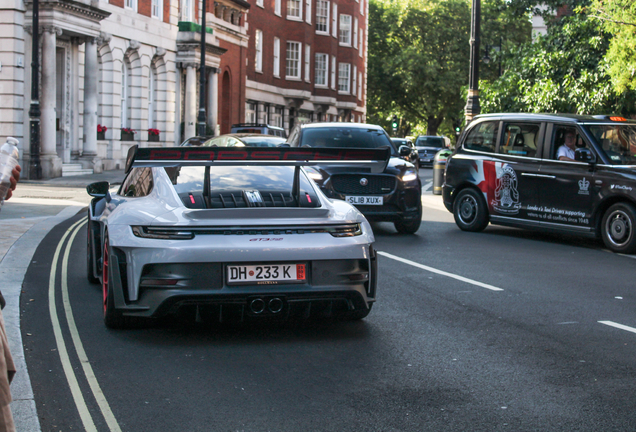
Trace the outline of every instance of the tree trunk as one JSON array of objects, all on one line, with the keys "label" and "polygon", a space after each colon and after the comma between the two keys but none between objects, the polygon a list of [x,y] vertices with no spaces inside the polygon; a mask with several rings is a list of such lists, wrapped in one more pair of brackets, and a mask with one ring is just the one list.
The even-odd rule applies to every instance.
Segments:
[{"label": "tree trunk", "polygon": [[444,119],[444,116],[436,117],[432,115],[427,118],[427,135],[437,135],[437,134],[439,127]]}]

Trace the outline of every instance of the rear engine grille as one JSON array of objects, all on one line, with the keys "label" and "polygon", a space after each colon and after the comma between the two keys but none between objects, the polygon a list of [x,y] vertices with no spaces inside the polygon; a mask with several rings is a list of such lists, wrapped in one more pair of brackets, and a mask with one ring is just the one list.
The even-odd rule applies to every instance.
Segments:
[{"label": "rear engine grille", "polygon": [[[339,193],[352,194],[389,194],[396,188],[396,179],[394,176],[384,175],[366,175],[360,174],[352,175],[346,174],[348,175],[333,175],[331,180],[334,190]],[[361,183],[361,179],[366,179],[368,183],[365,187]]]},{"label": "rear engine grille", "polygon": [[[249,207],[249,205],[246,201],[242,191],[232,192],[215,193],[210,196],[210,208],[242,208]],[[261,192],[263,203],[265,207],[297,207],[298,205],[295,199],[291,195],[278,192],[275,193]]]}]

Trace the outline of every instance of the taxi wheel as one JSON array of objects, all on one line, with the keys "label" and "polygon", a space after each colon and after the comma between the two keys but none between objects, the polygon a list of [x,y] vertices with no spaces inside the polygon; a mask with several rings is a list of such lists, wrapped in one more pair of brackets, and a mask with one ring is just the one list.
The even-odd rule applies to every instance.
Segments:
[{"label": "taxi wheel", "polygon": [[93,241],[91,233],[90,224],[90,219],[88,223],[87,234],[87,278],[90,283],[95,284],[99,284],[99,278],[94,277],[94,272],[93,268],[94,264],[94,256],[92,246]]},{"label": "taxi wheel", "polygon": [[487,206],[482,194],[471,188],[467,188],[460,191],[454,202],[453,213],[455,221],[459,228],[466,231],[477,232],[484,230],[488,224],[488,215]]},{"label": "taxi wheel", "polygon": [[618,203],[611,206],[604,215],[601,227],[601,232],[603,240],[606,246],[613,251],[627,254],[636,252],[636,207],[629,203]]}]

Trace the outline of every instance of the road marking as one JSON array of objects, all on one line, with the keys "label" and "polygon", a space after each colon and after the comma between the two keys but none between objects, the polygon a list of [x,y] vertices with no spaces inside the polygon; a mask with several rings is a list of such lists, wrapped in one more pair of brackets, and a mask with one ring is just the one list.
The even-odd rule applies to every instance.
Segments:
[{"label": "road marking", "polygon": [[75,237],[79,231],[85,224],[87,220],[83,218],[83,223],[76,227],[67,244],[64,255],[62,265],[62,294],[64,307],[67,321],[74,345],[85,375],[90,387],[104,417],[109,427],[112,432],[121,432],[119,425],[100,387],[86,354],[74,320],[73,313],[68,292],[68,260],[71,247]]},{"label": "road marking", "polygon": [[636,333],[636,328],[631,327],[610,321],[597,321],[602,324],[620,329],[634,333]]},{"label": "road marking", "polygon": [[55,291],[56,269],[63,243],[71,231],[83,221],[80,220],[70,227],[59,242],[53,257],[49,281],[49,291],[48,296],[50,316],[56,342],[57,348],[66,378],[85,430],[89,432],[97,431],[95,425],[88,409],[72,367],[58,318],[55,300]]},{"label": "road marking", "polygon": [[426,183],[422,186],[422,190],[424,191],[430,191],[433,185],[433,181],[430,181]]},{"label": "road marking", "polygon": [[420,264],[416,262],[393,255],[382,251],[377,251],[378,254],[410,265],[427,271],[452,278],[474,285],[494,291],[503,291],[503,289],[487,284],[444,271]]}]

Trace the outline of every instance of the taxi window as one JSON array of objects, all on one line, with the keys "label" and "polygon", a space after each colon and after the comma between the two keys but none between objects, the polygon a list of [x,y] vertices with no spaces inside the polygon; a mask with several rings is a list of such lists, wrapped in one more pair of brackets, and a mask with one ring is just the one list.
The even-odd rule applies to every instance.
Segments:
[{"label": "taxi window", "polygon": [[467,149],[485,152],[494,152],[498,131],[498,121],[487,122],[489,121],[479,124],[470,130],[464,142],[464,148]]},{"label": "taxi window", "polygon": [[540,124],[536,123],[508,123],[504,125],[502,142],[499,148],[499,153],[520,156],[535,157],[537,150],[537,144],[540,128]]},{"label": "taxi window", "polygon": [[618,125],[589,125],[588,129],[602,148],[613,165],[636,165],[636,125],[630,124],[622,124]]},{"label": "taxi window", "polygon": [[[555,125],[552,138],[552,145],[550,154],[552,159],[569,161],[574,159],[574,153],[577,148],[587,148],[587,145],[575,128],[568,126]],[[568,139],[568,135],[573,135],[573,139],[571,141]]]}]

